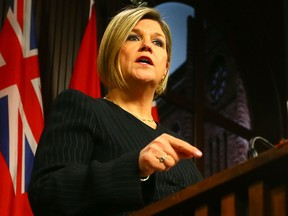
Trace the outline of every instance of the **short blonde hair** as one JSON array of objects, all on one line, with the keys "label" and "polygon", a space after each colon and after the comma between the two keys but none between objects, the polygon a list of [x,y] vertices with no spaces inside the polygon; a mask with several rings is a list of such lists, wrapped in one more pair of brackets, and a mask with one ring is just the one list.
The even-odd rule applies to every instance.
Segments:
[{"label": "short blonde hair", "polygon": [[[169,64],[171,59],[172,46],[172,42],[171,33],[168,25],[162,18],[159,12],[155,9],[147,7],[137,7],[135,8],[127,8],[116,15],[110,22],[107,27],[105,31],[99,48],[98,59],[97,66],[98,64],[98,71],[100,78],[102,82],[108,89],[116,87],[124,89],[127,85],[123,77],[120,64],[119,58],[119,54],[122,47],[127,38],[133,29],[140,20],[145,19],[150,19],[156,21],[160,24],[162,30],[166,38],[166,44],[167,60]],[[168,80],[168,71],[166,75],[157,88],[155,92],[155,97],[161,95],[166,89],[167,84]]]}]

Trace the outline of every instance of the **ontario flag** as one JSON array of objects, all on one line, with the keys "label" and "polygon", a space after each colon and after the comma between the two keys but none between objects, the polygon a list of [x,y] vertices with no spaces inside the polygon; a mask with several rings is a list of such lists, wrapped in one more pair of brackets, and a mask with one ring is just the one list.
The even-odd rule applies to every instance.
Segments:
[{"label": "ontario flag", "polygon": [[27,191],[34,159],[37,144],[43,128],[43,113],[37,49],[36,43],[33,12],[32,5],[32,0],[16,0],[11,2],[2,28],[0,32],[0,216],[28,216],[33,215],[28,201]]},{"label": "ontario flag", "polygon": [[89,20],[82,40],[73,70],[72,77],[70,81],[69,88],[75,89],[79,90],[84,93],[95,98],[101,97],[101,83],[97,71],[97,57],[98,51],[97,42],[96,19],[96,11],[95,6],[93,0],[90,0],[90,9]]}]

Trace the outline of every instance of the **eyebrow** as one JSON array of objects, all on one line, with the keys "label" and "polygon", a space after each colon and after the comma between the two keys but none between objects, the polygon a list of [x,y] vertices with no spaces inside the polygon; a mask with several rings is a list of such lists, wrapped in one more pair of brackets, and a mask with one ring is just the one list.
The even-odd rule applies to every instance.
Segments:
[{"label": "eyebrow", "polygon": [[[164,40],[166,38],[164,34],[156,32],[154,32],[153,35],[162,37]],[[130,32],[141,33],[142,32],[141,29],[135,28]]]}]

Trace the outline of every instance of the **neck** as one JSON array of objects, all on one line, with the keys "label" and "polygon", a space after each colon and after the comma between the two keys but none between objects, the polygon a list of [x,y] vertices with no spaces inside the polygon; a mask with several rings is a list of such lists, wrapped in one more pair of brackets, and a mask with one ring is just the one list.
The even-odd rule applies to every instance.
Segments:
[{"label": "neck", "polygon": [[[155,122],[152,116],[151,111],[152,104],[148,106],[149,108],[148,112],[147,109],[143,109],[144,105],[139,102],[139,105],[134,101],[128,100],[121,100],[119,97],[115,98],[112,97],[108,94],[103,98],[113,103],[131,114],[140,120],[146,123],[151,123],[155,124]],[[146,116],[150,116],[148,117],[146,117]],[[144,118],[144,114],[145,116]],[[146,106],[147,108],[147,105]],[[139,110],[138,108],[139,107]]]}]

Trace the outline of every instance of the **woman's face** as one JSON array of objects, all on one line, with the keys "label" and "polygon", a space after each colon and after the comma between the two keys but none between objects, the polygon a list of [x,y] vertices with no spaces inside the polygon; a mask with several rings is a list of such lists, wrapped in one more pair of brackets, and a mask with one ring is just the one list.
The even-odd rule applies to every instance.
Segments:
[{"label": "woman's face", "polygon": [[133,82],[139,83],[139,81],[151,84],[155,89],[159,83],[167,73],[169,65],[167,61],[168,58],[166,50],[166,39],[164,34],[158,22],[153,20],[148,19],[144,19],[139,21],[126,40],[120,51],[120,63],[124,78],[129,85]]}]

